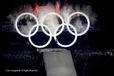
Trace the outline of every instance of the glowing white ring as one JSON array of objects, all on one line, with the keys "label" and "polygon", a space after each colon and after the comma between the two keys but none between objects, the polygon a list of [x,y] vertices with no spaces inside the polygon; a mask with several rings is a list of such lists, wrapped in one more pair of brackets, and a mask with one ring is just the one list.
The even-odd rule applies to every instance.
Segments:
[{"label": "glowing white ring", "polygon": [[[63,20],[62,16],[55,12],[51,12],[43,16],[42,20],[41,21],[42,25],[44,25],[45,18],[50,15],[55,15],[59,17],[61,19],[62,23],[63,24],[64,24],[64,20]],[[56,36],[58,35],[63,31],[64,27],[65,26],[63,26],[59,33],[53,34],[51,32],[52,37],[53,36],[57,35]],[[44,31],[49,37],[49,34],[45,32],[44,27],[43,29],[43,33]]]},{"label": "glowing white ring", "polygon": [[[43,48],[46,47],[47,45],[49,45],[50,42],[51,42],[52,39],[52,36],[49,36],[49,39],[48,42],[45,44],[44,45],[37,45],[32,42],[31,38],[33,35],[32,36],[30,36],[33,30],[35,27],[44,26],[47,28],[51,34],[51,31],[47,28],[47,26],[44,25],[40,25],[40,24],[39,25],[36,25],[32,27],[29,32],[29,37],[28,37],[29,41],[33,46],[37,48]],[[37,31],[38,31],[38,30]],[[34,35],[35,35],[35,34]]]},{"label": "glowing white ring", "polygon": [[[75,37],[72,43],[65,45],[61,44],[57,39],[57,36],[54,36],[54,38],[57,42],[58,45],[62,47],[69,47],[73,45],[73,43],[74,45],[77,39],[77,31],[76,31],[74,26],[70,24],[65,24],[64,26],[71,26],[73,29],[75,33],[75,35],[73,34],[71,34],[75,36]],[[64,25],[60,25],[57,29],[58,29],[62,26]],[[57,31],[56,29],[55,34]],[[69,27],[66,28],[68,29]]]},{"label": "glowing white ring", "polygon": [[[32,16],[35,20],[36,21],[36,25],[38,25],[38,23],[39,23],[37,18],[34,14],[26,12],[21,14],[16,18],[15,23],[16,24],[14,24],[17,32],[22,36],[25,37],[29,37],[29,35],[26,35],[20,32],[19,28],[18,30],[18,24],[17,26],[18,22],[18,21],[21,16],[28,15]],[[30,35],[31,37],[34,33]],[[37,32],[37,31],[38,30],[34,31]]]},{"label": "glowing white ring", "polygon": [[[77,32],[78,37],[79,36],[82,36],[83,35],[88,31],[90,26],[90,22],[89,18],[85,13],[81,12],[76,12],[72,13],[69,17],[68,16],[67,23],[70,24],[71,17],[74,15],[79,14],[83,15],[87,20],[87,27],[84,32],[78,34]],[[71,31],[68,27],[68,30],[70,33],[76,35]]]}]

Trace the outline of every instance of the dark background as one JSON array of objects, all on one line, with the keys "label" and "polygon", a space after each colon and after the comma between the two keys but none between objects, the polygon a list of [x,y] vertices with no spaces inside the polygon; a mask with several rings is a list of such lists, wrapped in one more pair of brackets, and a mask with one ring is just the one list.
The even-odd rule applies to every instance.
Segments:
[{"label": "dark background", "polygon": [[[98,16],[98,20],[95,25],[95,27],[100,29],[102,29],[98,31],[96,30],[90,31],[86,34],[78,38],[76,44],[69,48],[65,48],[71,50],[75,66],[78,76],[112,76],[114,75],[113,71],[114,63],[114,57],[109,54],[107,54],[107,51],[111,52],[114,54],[112,49],[114,49],[114,39],[113,32],[114,34],[113,25],[113,1],[109,0],[108,1],[104,0],[68,0],[67,2],[70,4],[74,5],[78,4],[81,5],[86,4],[92,6],[93,10]],[[3,24],[1,23],[5,23],[7,21],[6,17],[14,10],[21,5],[27,4],[34,4],[34,2],[38,2],[40,4],[44,4],[48,2],[49,1],[53,3],[55,3],[55,0],[1,0],[0,3],[0,46],[0,76],[6,76],[10,74],[16,76],[21,76],[25,75],[32,76],[46,76],[46,74],[43,59],[42,57],[43,53],[40,53],[35,50],[37,49],[28,44],[27,45],[28,39],[22,37],[16,33],[14,32],[9,32],[3,29]],[[36,69],[40,70],[36,73],[13,73],[13,74],[5,72],[4,70],[7,69],[20,69]],[[56,44],[54,40],[52,40],[52,41],[48,47],[46,48],[61,48]],[[72,38],[68,33],[68,37],[67,41],[71,41],[71,38]],[[60,38],[61,41],[66,35],[63,34]],[[103,54],[93,54],[93,52],[101,53]],[[63,4],[65,0],[61,0],[61,4]],[[41,34],[42,36],[42,31]],[[41,40],[43,39],[42,37]]]}]

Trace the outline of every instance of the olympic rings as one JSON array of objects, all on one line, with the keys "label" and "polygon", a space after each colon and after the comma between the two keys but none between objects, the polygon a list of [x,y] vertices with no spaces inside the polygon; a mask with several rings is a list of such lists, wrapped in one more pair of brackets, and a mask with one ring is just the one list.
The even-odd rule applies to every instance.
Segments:
[{"label": "olympic rings", "polygon": [[[81,36],[85,34],[89,29],[90,25],[90,21],[88,17],[85,13],[81,12],[75,12],[71,14],[68,18],[67,23],[70,24],[70,20],[72,16],[78,14],[79,15],[80,14],[84,16],[87,20],[87,27],[84,32],[77,34],[79,36]],[[72,33],[72,32],[68,27],[69,32],[73,34],[75,35],[76,34]]]},{"label": "olympic rings", "polygon": [[[64,24],[64,20],[63,20],[62,16],[57,13],[53,12],[51,12],[47,14],[42,18],[41,22],[43,26],[44,24],[45,18],[50,15],[55,15],[59,17],[61,19],[62,23],[63,24]],[[57,32],[56,35],[59,35],[62,31],[64,28],[63,26],[61,30],[58,34]],[[44,27],[43,30],[45,33]],[[48,33],[47,35],[49,35]],[[51,34],[52,36],[52,33]],[[53,34],[53,36],[54,36],[54,35]]]},{"label": "olympic rings", "polygon": [[[31,39],[32,36],[30,36],[33,29],[36,27],[43,26],[39,24],[40,25],[36,25],[31,28],[29,32],[29,38],[28,36],[29,41],[33,46],[37,48],[41,48],[45,47],[51,42],[52,38],[52,36],[50,35],[50,37],[47,43],[43,45],[40,45],[40,46],[33,43]],[[52,33],[51,32],[47,26],[46,25],[42,25],[44,26],[48,29],[50,34],[51,34]],[[42,29],[44,28],[42,27],[41,27]],[[45,32],[45,34],[46,34],[46,33]]]},{"label": "olympic rings", "polygon": [[[51,12],[45,15],[44,16],[41,21],[41,23],[38,22],[38,19],[34,14],[26,12],[21,14],[16,18],[15,25],[16,30],[21,36],[26,37],[28,37],[28,39],[31,45],[37,48],[43,48],[49,45],[53,37],[54,37],[54,40],[56,40],[57,44],[62,47],[69,47],[75,44],[76,41],[78,36],[84,35],[89,29],[90,25],[90,21],[88,17],[85,13],[81,12],[75,12],[71,14],[68,18],[66,24],[64,21],[62,17],[62,16],[57,13],[53,12]],[[28,34],[26,35],[22,33],[21,32],[18,28],[18,22],[20,17],[25,15],[29,15],[33,17],[35,19],[36,23],[34,26],[33,24],[33,26],[30,30]],[[85,31],[79,34],[77,32],[76,28],[74,26],[70,24],[71,17],[74,15],[79,15],[80,14],[86,18],[87,22],[87,27]],[[50,15],[55,15],[59,17],[62,23],[58,26],[54,32],[54,33],[53,35],[49,27],[44,24],[44,21],[47,16],[49,16]],[[31,38],[33,36],[38,32],[39,28],[40,26],[42,30],[45,34],[45,35],[49,36],[49,40],[43,45],[38,45],[34,44]],[[57,36],[61,34],[63,31],[65,27],[66,25],[66,28],[69,32],[70,33],[75,36],[73,41],[71,42],[73,43],[67,44],[62,44],[58,41]],[[61,27],[62,27],[60,31],[59,28]],[[70,26],[72,29],[72,30],[69,28]],[[46,30],[44,28],[45,26]],[[46,31],[47,29],[48,33]],[[72,32],[73,29],[74,32]],[[35,28],[35,32],[34,30]]]},{"label": "olympic rings", "polygon": [[[68,26],[71,26],[73,29],[75,33],[75,37],[72,43],[65,45],[61,44],[57,39],[57,36],[54,36],[54,39],[57,40],[57,44],[62,47],[70,47],[71,46],[76,42],[77,38],[77,31],[75,30],[75,26],[74,28],[71,24],[66,24],[68,30]],[[56,33],[58,29],[60,26],[59,26],[56,31],[55,33]],[[64,24],[63,26],[65,26]],[[61,26],[62,26],[62,25],[61,24]]]},{"label": "olympic rings", "polygon": [[[25,12],[27,13],[23,13],[18,16],[15,21],[15,26],[16,30],[21,36],[25,37],[29,37],[29,35],[26,35],[20,32],[20,30],[19,30],[17,25],[18,23],[18,21],[21,16],[28,15],[32,16],[35,20],[37,24],[36,25],[40,24],[39,23],[36,16],[31,13]],[[34,33],[38,31],[36,29],[36,31]],[[32,33],[31,36],[33,35]]]}]

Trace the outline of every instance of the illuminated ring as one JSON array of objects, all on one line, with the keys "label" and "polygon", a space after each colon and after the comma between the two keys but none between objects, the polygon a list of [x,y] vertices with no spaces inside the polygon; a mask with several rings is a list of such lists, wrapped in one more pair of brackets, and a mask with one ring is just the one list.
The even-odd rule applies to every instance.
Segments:
[{"label": "illuminated ring", "polygon": [[[77,32],[78,37],[79,36],[83,35],[88,31],[90,26],[90,22],[89,18],[85,13],[81,12],[75,12],[73,13],[68,17],[67,22],[69,25],[70,21],[70,20],[73,15],[80,14],[84,16],[87,20],[87,27],[84,32],[78,34]],[[75,35],[69,28],[68,30],[69,32]]]},{"label": "illuminated ring", "polygon": [[15,25],[16,30],[21,36],[26,37],[32,36],[33,34],[37,32],[37,30],[35,30],[35,32],[29,35],[26,35],[22,33],[19,29],[17,25],[18,25],[18,21],[21,16],[28,15],[32,16],[35,20],[36,21],[36,25],[38,25],[38,23],[39,23],[37,18],[34,14],[25,12],[25,13],[20,14],[16,19],[15,22],[14,26]]},{"label": "illuminated ring", "polygon": [[[28,38],[30,43],[31,43],[31,45],[37,48],[43,48],[49,45],[52,39],[52,36],[50,35],[49,38],[48,42],[46,44],[42,45],[37,45],[32,42],[31,37],[35,35],[35,32],[34,35],[30,36],[32,32],[35,27],[43,26],[45,26],[49,31],[49,32],[51,35],[51,31],[46,27],[48,26],[44,25],[38,24],[40,25],[36,25],[34,26],[30,29]],[[40,28],[44,29],[42,27]],[[37,31],[38,33],[38,30]]]},{"label": "illuminated ring", "polygon": [[[53,12],[51,12],[43,16],[42,20],[41,21],[41,25],[44,25],[45,18],[50,15],[55,15],[59,17],[61,19],[62,23],[63,24],[64,24],[64,20],[63,20],[62,16],[57,13]],[[57,36],[58,35],[63,31],[64,27],[65,26],[63,26],[59,33],[54,34],[54,35],[51,33],[52,36],[56,35]],[[45,33],[44,27],[43,30],[42,28],[43,32],[49,36],[51,35],[49,34],[46,32]],[[48,29],[50,28],[48,27],[47,27]],[[50,29],[50,31],[51,31],[51,30]]]},{"label": "illuminated ring", "polygon": [[[74,45],[77,39],[77,32],[75,28],[75,27],[70,24],[66,24],[63,26],[67,25],[65,26],[69,26],[72,27],[75,33],[75,35],[73,34],[75,37],[72,43],[65,45],[61,44],[57,39],[57,36],[54,36],[54,38],[59,46],[64,47],[69,47],[73,45],[73,43]],[[56,33],[58,29],[62,26],[64,25],[60,25],[55,32]],[[66,28],[68,29],[69,27]],[[69,32],[70,32],[70,31],[69,30]]]}]

